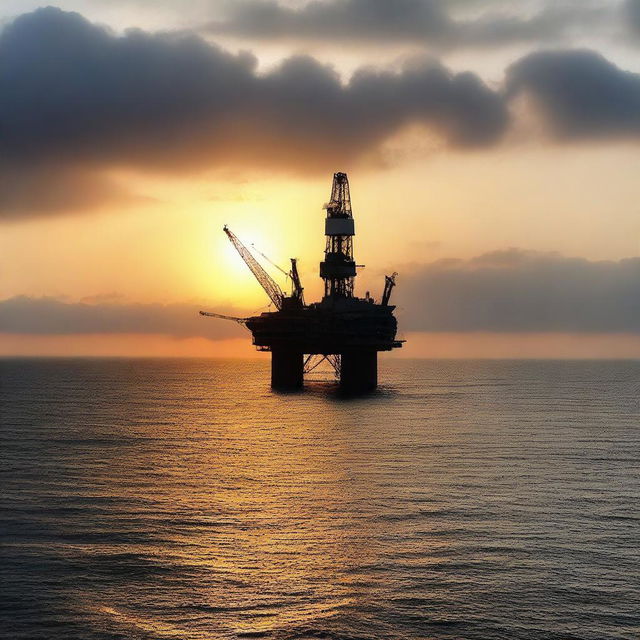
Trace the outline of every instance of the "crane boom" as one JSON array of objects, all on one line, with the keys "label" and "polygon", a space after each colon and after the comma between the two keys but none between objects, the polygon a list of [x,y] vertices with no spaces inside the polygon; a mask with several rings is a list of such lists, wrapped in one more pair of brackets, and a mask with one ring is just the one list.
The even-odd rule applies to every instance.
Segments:
[{"label": "crane boom", "polygon": [[200,315],[204,316],[230,320],[234,321],[242,325],[246,325],[247,318],[243,318],[239,317],[225,315],[212,312],[200,311]]},{"label": "crane boom", "polygon": [[256,260],[251,253],[235,235],[229,229],[225,224],[223,229],[231,242],[251,271],[278,310],[282,309],[284,295],[280,287],[262,267]]}]

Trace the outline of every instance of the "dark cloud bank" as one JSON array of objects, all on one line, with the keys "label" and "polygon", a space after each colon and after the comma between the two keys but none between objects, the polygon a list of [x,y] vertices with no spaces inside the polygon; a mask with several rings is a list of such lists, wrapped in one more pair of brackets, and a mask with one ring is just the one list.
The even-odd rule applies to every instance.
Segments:
[{"label": "dark cloud bank", "polygon": [[606,21],[615,20],[617,12],[605,3],[584,1],[542,3],[539,11],[529,16],[500,11],[487,11],[475,18],[453,18],[449,12],[451,4],[438,0],[313,0],[301,6],[289,6],[273,0],[236,0],[228,4],[229,11],[225,18],[205,25],[204,30],[215,34],[236,35],[244,38],[310,40],[325,42],[385,44],[412,43],[432,45],[441,48],[472,47],[484,46],[491,47],[518,42],[532,42],[537,43],[555,41],[576,31],[596,28]]},{"label": "dark cloud bank", "polygon": [[244,330],[234,322],[204,318],[198,314],[199,308],[189,304],[175,304],[171,305],[106,303],[90,304],[65,302],[51,297],[33,298],[18,296],[0,302],[0,332],[19,334],[50,335],[93,334],[163,334],[178,338],[201,337],[212,339],[232,338],[244,335]]},{"label": "dark cloud bank", "polygon": [[[640,76],[620,69],[592,51],[564,51],[529,54],[508,69],[504,88],[492,89],[473,73],[452,73],[436,62],[415,63],[395,72],[361,68],[345,85],[332,69],[307,56],[293,56],[265,74],[258,74],[252,54],[232,55],[191,34],[150,34],[135,29],[119,37],[75,14],[48,7],[19,17],[0,33],[0,216],[6,219],[78,209],[123,196],[102,174],[107,168],[120,167],[175,171],[234,164],[330,171],[339,157],[341,165],[375,152],[384,141],[407,124],[419,123],[440,135],[450,147],[473,148],[496,144],[509,126],[509,100],[524,93],[538,104],[552,132],[560,139],[611,136],[637,137],[640,132]],[[407,20],[392,2],[397,20]]]},{"label": "dark cloud bank", "polygon": [[542,52],[532,53],[514,64],[507,71],[507,90],[510,95],[517,95],[523,92],[531,96],[546,118],[550,128],[558,139],[571,138],[576,139],[606,137],[636,137],[640,135],[640,75],[621,70],[596,52],[578,51]]},{"label": "dark cloud bank", "polygon": [[[176,170],[237,161],[271,166],[279,164],[305,168],[333,165],[338,148],[342,162],[369,151],[404,124],[417,121],[437,129],[452,146],[469,147],[490,144],[498,138],[506,126],[507,114],[503,99],[470,73],[452,74],[436,63],[414,66],[396,74],[362,70],[345,87],[332,69],[305,55],[290,58],[266,75],[257,75],[254,58],[250,54],[231,55],[193,35],[150,35],[136,29],[119,38],[75,14],[48,7],[19,17],[0,34],[0,169],[51,172],[67,183],[88,170],[114,164]],[[16,209],[24,180],[5,186],[5,215]]]},{"label": "dark cloud bank", "polygon": [[579,258],[567,258],[556,254],[507,250],[485,254],[469,261],[455,260],[438,261],[402,278],[398,291],[397,303],[401,308],[403,329],[419,331],[574,332],[627,332],[640,333],[640,258],[612,261],[594,262]]},{"label": "dark cloud bank", "polygon": [[[614,262],[597,262],[551,254],[509,250],[486,254],[471,260],[443,260],[426,265],[415,271],[401,275],[395,301],[399,306],[401,328],[405,331],[561,332],[640,333],[640,257]],[[196,308],[186,305],[69,304],[49,298],[38,299],[19,297],[0,302],[0,332],[31,334],[118,333],[161,333],[179,337],[200,336],[212,339],[220,339],[242,335],[242,329],[234,323],[203,318],[197,315]]]}]

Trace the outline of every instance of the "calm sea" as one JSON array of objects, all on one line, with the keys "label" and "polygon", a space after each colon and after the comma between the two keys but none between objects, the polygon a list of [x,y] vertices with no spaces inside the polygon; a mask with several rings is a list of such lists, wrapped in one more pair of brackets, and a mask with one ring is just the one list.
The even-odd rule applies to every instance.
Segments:
[{"label": "calm sea", "polygon": [[640,362],[430,361],[382,360],[380,391],[365,399],[341,400],[328,384],[317,384],[301,394],[279,395],[268,389],[268,361],[182,360],[1,360],[2,556],[1,638],[13,639],[202,639],[235,638],[362,640],[367,639],[638,639],[640,635]]}]

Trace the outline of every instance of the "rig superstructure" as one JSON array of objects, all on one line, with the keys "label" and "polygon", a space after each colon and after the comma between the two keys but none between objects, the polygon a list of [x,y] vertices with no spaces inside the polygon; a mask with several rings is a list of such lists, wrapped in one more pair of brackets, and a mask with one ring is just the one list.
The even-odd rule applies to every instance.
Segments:
[{"label": "rig superstructure", "polygon": [[271,300],[277,310],[246,318],[233,317],[209,312],[199,312],[203,315],[234,320],[244,325],[252,332],[254,345],[261,351],[270,351],[272,355],[271,386],[277,389],[294,389],[303,387],[304,373],[310,371],[325,359],[333,366],[344,390],[355,393],[373,390],[377,385],[377,353],[400,347],[404,341],[396,340],[397,322],[393,314],[395,306],[388,304],[397,273],[386,277],[381,300],[378,304],[368,293],[364,298],[354,297],[354,283],[357,267],[353,253],[354,221],[352,213],[348,178],[345,173],[335,173],[333,180],[331,199],[325,206],[327,213],[325,224],[326,245],[324,259],[320,264],[320,276],[324,281],[324,296],[320,302],[306,304],[296,262],[292,257],[289,275],[292,285],[292,294],[287,296],[236,236],[225,226],[224,231]]}]

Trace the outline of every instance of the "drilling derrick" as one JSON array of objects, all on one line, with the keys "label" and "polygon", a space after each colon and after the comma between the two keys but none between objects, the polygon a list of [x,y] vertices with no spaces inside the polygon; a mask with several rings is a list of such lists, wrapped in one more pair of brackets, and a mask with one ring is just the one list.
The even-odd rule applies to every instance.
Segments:
[{"label": "drilling derrick", "polygon": [[356,265],[353,253],[354,221],[352,213],[348,179],[346,173],[335,173],[333,181],[330,200],[326,205],[324,260],[320,264],[320,276],[324,281],[324,296],[320,302],[305,304],[296,258],[291,258],[291,269],[288,275],[292,284],[291,296],[285,295],[280,287],[261,266],[248,248],[225,226],[224,231],[270,299],[277,310],[246,318],[241,318],[208,312],[200,312],[204,315],[236,321],[251,331],[254,345],[260,350],[272,352],[271,383],[274,389],[297,389],[303,386],[304,372],[313,370],[324,358],[335,368],[342,389],[351,393],[368,392],[377,386],[377,353],[401,347],[403,341],[396,340],[397,322],[393,314],[395,307],[389,303],[396,275],[386,276],[381,302],[377,303],[367,294],[365,298],[354,297]]},{"label": "drilling derrick", "polygon": [[353,243],[352,239],[355,234],[354,222],[352,214],[348,179],[346,173],[335,173],[333,181],[331,199],[325,206],[327,213],[325,224],[326,247],[324,261],[320,263],[320,276],[325,280],[325,298],[351,298],[353,294],[356,266],[353,256]]}]

